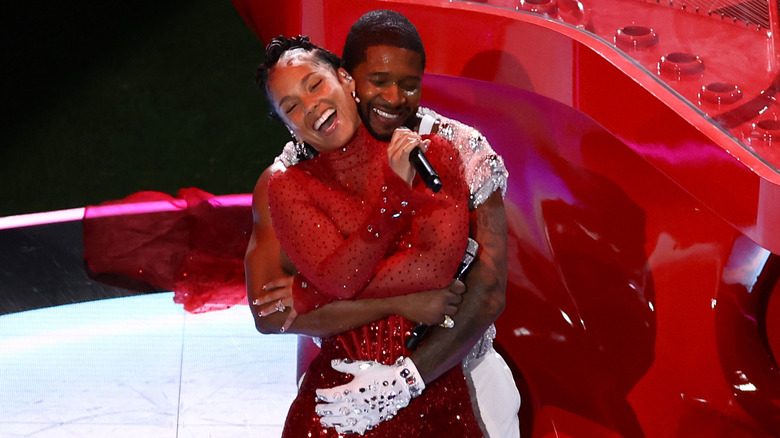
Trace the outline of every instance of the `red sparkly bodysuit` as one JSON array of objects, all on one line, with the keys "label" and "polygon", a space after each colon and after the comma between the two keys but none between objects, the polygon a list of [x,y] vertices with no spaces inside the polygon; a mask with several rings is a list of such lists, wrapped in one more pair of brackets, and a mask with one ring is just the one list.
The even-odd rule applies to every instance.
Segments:
[{"label": "red sparkly bodysuit", "polygon": [[[300,272],[295,281],[294,300],[296,309],[302,314],[333,300],[387,297],[446,287],[451,281],[464,252],[468,233],[468,188],[461,176],[463,169],[456,150],[447,141],[435,135],[426,154],[442,180],[443,189],[434,195],[417,177],[412,188],[395,174],[387,164],[386,143],[374,140],[362,125],[355,137],[342,149],[325,153],[276,173],[269,183],[269,202],[273,224],[283,247]],[[315,390],[347,383],[353,377],[332,370],[331,359],[373,360],[390,365],[399,357],[410,355],[403,343],[415,323],[395,315],[371,324],[322,340],[321,352],[310,365],[296,399],[290,409],[285,427],[284,437],[338,437],[335,429],[322,427],[315,412]],[[425,391],[392,419],[381,423],[364,435],[371,437],[426,436],[482,436],[471,404],[466,380],[459,365],[428,385]]]}]

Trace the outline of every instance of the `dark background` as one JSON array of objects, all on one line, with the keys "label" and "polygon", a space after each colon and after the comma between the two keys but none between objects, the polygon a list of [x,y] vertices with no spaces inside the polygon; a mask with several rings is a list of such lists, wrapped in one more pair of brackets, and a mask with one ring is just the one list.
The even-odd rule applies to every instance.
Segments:
[{"label": "dark background", "polygon": [[261,171],[269,165],[288,135],[282,126],[267,119],[267,105],[261,91],[254,85],[254,70],[262,59],[263,45],[247,27],[229,0],[155,0],[115,1],[79,0],[67,2],[45,0],[4,4],[0,26],[0,49],[2,53],[0,102],[0,216],[86,206],[124,197],[139,190],[153,190],[173,194],[182,187],[197,187],[215,194],[250,193]]}]

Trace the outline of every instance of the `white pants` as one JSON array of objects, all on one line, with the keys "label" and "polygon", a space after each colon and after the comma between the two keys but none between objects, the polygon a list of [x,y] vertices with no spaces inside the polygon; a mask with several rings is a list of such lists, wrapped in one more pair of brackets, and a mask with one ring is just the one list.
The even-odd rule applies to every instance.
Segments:
[{"label": "white pants", "polygon": [[475,412],[486,437],[493,438],[520,438],[520,433],[518,415],[521,399],[511,371],[505,361],[492,347],[484,356],[469,362],[468,368],[464,368],[464,374],[468,380],[475,406]]}]

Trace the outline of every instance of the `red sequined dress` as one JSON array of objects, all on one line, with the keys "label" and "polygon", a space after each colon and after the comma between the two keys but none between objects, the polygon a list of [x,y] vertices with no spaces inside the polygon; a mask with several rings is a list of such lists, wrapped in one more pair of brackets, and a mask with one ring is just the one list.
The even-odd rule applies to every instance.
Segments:
[{"label": "red sequined dress", "polygon": [[[387,164],[386,144],[373,139],[362,126],[355,137],[344,148],[323,154],[274,174],[269,183],[269,204],[275,230],[283,247],[300,272],[294,285],[295,307],[302,314],[334,300],[386,297],[445,287],[450,283],[464,252],[468,233],[468,188],[460,176],[463,169],[456,150],[447,141],[434,135],[426,155],[442,179],[443,189],[434,195],[417,177],[412,188],[398,177]],[[347,383],[352,377],[331,369],[331,359],[373,360],[390,365],[399,357],[411,355],[403,344],[415,323],[395,315],[371,324],[322,340],[321,352],[310,365],[296,399],[290,409],[285,426],[284,437],[338,437],[335,429],[322,427],[315,412],[315,390]],[[481,436],[461,367],[455,367],[434,381],[395,417],[366,432],[366,437],[433,436]]]}]

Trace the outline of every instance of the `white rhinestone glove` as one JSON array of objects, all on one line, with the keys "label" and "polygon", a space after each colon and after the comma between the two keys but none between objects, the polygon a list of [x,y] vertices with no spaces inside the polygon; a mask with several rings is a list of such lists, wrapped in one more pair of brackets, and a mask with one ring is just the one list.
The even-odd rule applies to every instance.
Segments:
[{"label": "white rhinestone glove", "polygon": [[418,397],[426,387],[414,364],[410,358],[399,357],[395,364],[390,366],[371,361],[332,360],[332,368],[340,372],[354,375],[354,379],[348,383],[334,388],[317,390],[318,401],[327,402],[318,404],[315,408],[322,425],[326,427],[333,427],[341,434],[356,433],[362,434],[383,421],[393,418],[399,410],[407,406],[412,398]]}]

